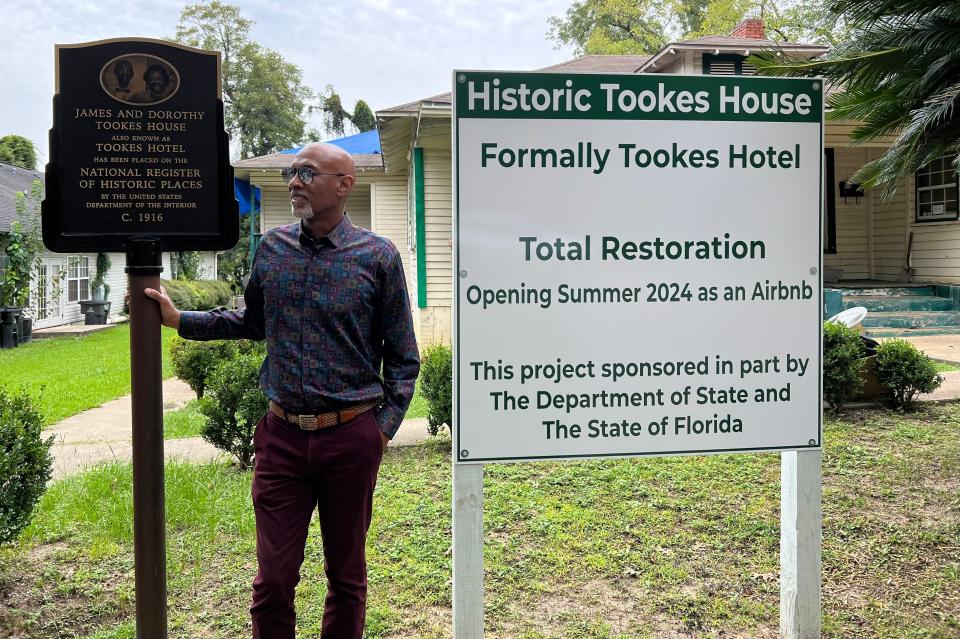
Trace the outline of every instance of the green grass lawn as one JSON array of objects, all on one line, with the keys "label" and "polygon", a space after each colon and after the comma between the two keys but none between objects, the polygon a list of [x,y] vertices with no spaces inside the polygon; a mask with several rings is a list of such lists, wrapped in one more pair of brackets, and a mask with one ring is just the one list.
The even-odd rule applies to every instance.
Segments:
[{"label": "green grass lawn", "polygon": [[[36,400],[47,426],[67,417],[130,393],[129,324],[125,324],[81,337],[52,338],[33,341],[17,348],[0,351],[0,386],[10,389],[25,387]],[[163,378],[170,378],[173,374],[169,359],[169,340],[176,331],[162,327]]]},{"label": "green grass lawn", "polygon": [[[776,454],[735,455],[493,465],[485,468],[485,571],[487,637],[521,639],[774,638],[778,628],[779,458]],[[823,575],[824,638],[953,639],[960,635],[960,405],[944,405],[906,416],[879,410],[855,412],[825,425]],[[0,637],[133,639],[132,507],[130,466],[117,463],[52,484],[19,544],[0,551]],[[420,446],[388,450],[381,471],[368,547],[370,583],[367,637],[439,638],[450,636],[450,441],[443,437]],[[167,468],[168,563],[171,637],[247,638],[249,588],[256,569],[249,475],[222,465],[169,464]],[[318,637],[324,593],[319,530],[312,531],[297,600],[300,637]]]},{"label": "green grass lawn", "polygon": [[960,371],[960,367],[955,364],[947,362],[938,361],[934,361],[937,372],[941,373],[945,372]]},{"label": "green grass lawn", "polygon": [[191,400],[182,408],[164,414],[164,439],[192,438],[201,436],[201,430],[206,421],[206,417],[200,412],[197,400]]},{"label": "green grass lawn", "polygon": [[416,389],[415,394],[409,406],[405,418],[426,418],[428,414],[428,403],[426,399],[422,394],[421,389],[421,382],[418,377],[416,384]]}]

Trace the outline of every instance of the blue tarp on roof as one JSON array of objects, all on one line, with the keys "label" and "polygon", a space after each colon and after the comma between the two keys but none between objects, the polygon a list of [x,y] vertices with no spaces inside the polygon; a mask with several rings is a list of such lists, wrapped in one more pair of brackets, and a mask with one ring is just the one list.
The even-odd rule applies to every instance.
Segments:
[{"label": "blue tarp on roof", "polygon": [[[249,183],[238,178],[234,178],[234,193],[239,205],[239,213],[241,217],[250,213],[251,187]],[[255,206],[260,210],[260,189],[255,186],[253,188],[255,200]]]},{"label": "blue tarp on roof", "polygon": [[[340,147],[352,154],[381,154],[381,149],[380,140],[377,130],[373,130],[346,137],[327,141],[329,143]],[[285,154],[296,154],[303,146],[279,152]]]},{"label": "blue tarp on roof", "polygon": [[[352,154],[381,154],[381,149],[379,135],[375,129],[367,132],[328,141],[327,142],[340,147]],[[239,204],[239,212],[241,216],[249,214],[250,210],[250,187],[249,183],[239,178],[234,178],[234,185],[235,196]],[[253,187],[256,200],[255,205],[260,210],[260,188]],[[281,151],[282,154],[296,154],[303,146]]]}]

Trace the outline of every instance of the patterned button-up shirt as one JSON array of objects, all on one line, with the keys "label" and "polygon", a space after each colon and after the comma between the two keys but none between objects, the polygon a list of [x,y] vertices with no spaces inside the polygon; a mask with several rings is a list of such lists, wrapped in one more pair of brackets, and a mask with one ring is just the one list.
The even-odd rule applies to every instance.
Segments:
[{"label": "patterned button-up shirt", "polygon": [[261,240],[244,296],[246,307],[237,311],[181,312],[180,336],[196,340],[237,338],[266,339],[268,354],[260,373],[260,386],[268,397],[293,414],[314,414],[373,400],[382,400],[375,413],[380,429],[392,438],[398,429],[414,393],[420,363],[400,253],[391,242],[352,224],[346,216],[327,236],[317,241],[305,233],[300,222],[269,230]]}]

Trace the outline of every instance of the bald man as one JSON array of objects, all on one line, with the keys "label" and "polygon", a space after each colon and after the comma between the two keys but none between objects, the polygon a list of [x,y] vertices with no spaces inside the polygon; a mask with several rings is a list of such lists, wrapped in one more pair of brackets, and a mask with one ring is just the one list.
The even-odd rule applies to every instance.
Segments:
[{"label": "bald man", "polygon": [[254,436],[255,462],[252,492],[257,530],[258,573],[254,581],[251,611],[254,639],[292,639],[295,635],[294,591],[299,578],[312,511],[319,510],[328,585],[321,635],[322,639],[360,639],[364,628],[366,593],[365,539],[372,515],[372,497],[384,449],[399,427],[413,393],[420,364],[400,254],[391,242],[351,223],[344,209],[356,179],[353,158],[337,146],[316,143],[306,146],[282,174],[287,181],[293,214],[300,221],[268,231],[261,239],[245,294],[246,308],[237,311],[179,312],[164,293],[147,288],[146,294],[159,302],[164,325],[177,328],[182,337],[199,340],[233,338],[266,339],[268,355],[260,374],[260,385],[270,400],[270,412],[258,423]]}]

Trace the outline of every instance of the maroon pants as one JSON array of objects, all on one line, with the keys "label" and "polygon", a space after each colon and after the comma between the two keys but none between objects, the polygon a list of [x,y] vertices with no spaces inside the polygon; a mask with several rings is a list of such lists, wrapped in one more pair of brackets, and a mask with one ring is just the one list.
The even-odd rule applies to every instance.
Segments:
[{"label": "maroon pants", "polygon": [[251,612],[254,639],[292,639],[295,635],[294,591],[300,576],[309,524],[314,509],[319,511],[328,588],[322,624],[322,639],[361,639],[365,618],[366,586],[365,539],[371,519],[373,494],[384,445],[372,411],[367,411],[350,422],[312,432],[303,431],[270,413],[258,423],[254,436],[255,460],[252,494],[256,521],[258,573],[254,581]]}]

